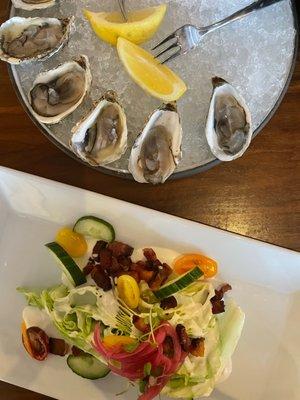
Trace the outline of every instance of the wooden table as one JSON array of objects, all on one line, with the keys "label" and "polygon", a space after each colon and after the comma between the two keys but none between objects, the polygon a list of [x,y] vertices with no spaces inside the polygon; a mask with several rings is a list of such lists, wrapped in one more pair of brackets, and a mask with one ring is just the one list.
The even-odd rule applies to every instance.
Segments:
[{"label": "wooden table", "polygon": [[[153,187],[101,174],[78,163],[59,150],[45,138],[26,115],[15,94],[9,79],[6,65],[0,62],[0,164],[5,166],[97,192],[230,231],[295,250],[300,251],[300,61],[299,54],[294,75],[288,92],[274,117],[254,141],[247,153],[240,159],[228,164],[222,164],[202,174],[177,181],[170,181],[162,186]],[[0,398],[4,400],[46,400],[46,397],[0,382]],[[8,11],[8,0],[2,0],[0,6],[0,19],[5,21]]]}]

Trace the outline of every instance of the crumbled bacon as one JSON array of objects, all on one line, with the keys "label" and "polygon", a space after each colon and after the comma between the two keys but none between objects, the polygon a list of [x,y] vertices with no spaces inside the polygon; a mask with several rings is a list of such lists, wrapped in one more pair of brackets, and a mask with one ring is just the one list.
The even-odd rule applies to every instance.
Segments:
[{"label": "crumbled bacon", "polygon": [[93,258],[97,259],[98,255],[99,255],[100,251],[106,248],[108,243],[104,241],[100,240],[102,241],[97,241],[97,242],[94,247],[92,252]]},{"label": "crumbled bacon", "polygon": [[111,261],[111,265],[107,269],[107,273],[113,277],[117,276],[120,271],[120,265],[118,261],[115,257],[112,256]]},{"label": "crumbled bacon", "polygon": [[191,344],[189,348],[189,352],[193,355],[197,357],[204,357],[205,348],[204,341],[205,343],[205,339],[203,338],[194,338],[192,339],[191,340]]},{"label": "crumbled bacon", "polygon": [[164,280],[164,276],[158,271],[156,272],[154,272],[154,274],[151,280],[148,282],[150,289],[154,291],[159,289],[162,285]]},{"label": "crumbled bacon", "polygon": [[94,268],[91,274],[92,279],[94,280],[98,287],[102,288],[105,291],[111,290],[112,289],[112,285],[111,280],[107,273],[105,271],[98,268]]},{"label": "crumbled bacon", "polygon": [[181,324],[178,324],[176,327],[176,331],[179,341],[180,344],[183,351],[188,352],[191,344],[191,341],[188,335],[187,334],[185,327]]},{"label": "crumbled bacon", "polygon": [[111,287],[111,282],[110,277],[114,278],[126,274],[132,276],[138,283],[142,280],[148,283],[150,288],[153,290],[159,289],[166,281],[172,272],[172,268],[158,260],[155,251],[150,248],[145,248],[143,251],[146,260],[141,260],[133,263],[131,259],[133,248],[125,243],[115,241],[109,244],[104,241],[98,241],[94,247],[92,256],[83,270],[84,274],[87,275],[91,274],[97,285],[105,290],[109,290]]},{"label": "crumbled bacon", "polygon": [[69,349],[69,346],[63,339],[51,338],[49,340],[49,350],[52,354],[60,356],[64,356],[68,353]]},{"label": "crumbled bacon", "polygon": [[130,276],[132,276],[139,284],[140,280],[140,277],[138,272],[134,271],[126,271],[128,272],[124,272],[122,273]]},{"label": "crumbled bacon", "polygon": [[165,310],[177,307],[177,301],[175,297],[173,296],[171,296],[166,298],[160,301],[160,307]]},{"label": "crumbled bacon", "polygon": [[112,252],[112,255],[117,258],[122,256],[129,257],[132,255],[134,249],[130,246],[121,242],[114,241],[108,245],[108,249]]},{"label": "crumbled bacon", "polygon": [[100,267],[105,270],[107,270],[111,267],[112,261],[112,256],[111,252],[107,249],[102,249],[99,253],[98,258]]},{"label": "crumbled bacon", "polygon": [[144,250],[143,248],[143,253],[147,261],[153,262],[157,260],[157,258],[156,254],[153,249],[149,248],[145,248]]},{"label": "crumbled bacon", "polygon": [[138,316],[134,315],[132,319],[134,326],[140,331],[144,333],[146,333],[150,331],[150,325],[145,323],[144,319]]},{"label": "crumbled bacon", "polygon": [[117,259],[120,266],[121,266],[123,270],[128,271],[130,268],[132,264],[132,261],[130,257],[122,256],[121,256]]},{"label": "crumbled bacon", "polygon": [[87,276],[91,273],[94,268],[96,264],[96,262],[94,260],[90,258],[87,264],[83,269],[83,272],[85,276]]},{"label": "crumbled bacon", "polygon": [[138,271],[139,273],[140,279],[143,280],[148,283],[149,282],[151,281],[155,273],[156,272],[144,269],[140,269],[142,270]]},{"label": "crumbled bacon", "polygon": [[225,304],[223,300],[223,297],[226,292],[232,289],[232,288],[229,284],[225,284],[220,287],[220,288],[215,290],[215,296],[212,297],[210,301],[211,301],[212,307],[212,313],[215,314],[219,314],[224,312],[225,310]]}]

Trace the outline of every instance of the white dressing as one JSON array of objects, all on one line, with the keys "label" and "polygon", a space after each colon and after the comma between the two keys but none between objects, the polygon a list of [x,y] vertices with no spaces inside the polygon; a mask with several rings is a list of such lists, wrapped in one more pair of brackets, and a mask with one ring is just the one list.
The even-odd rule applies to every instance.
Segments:
[{"label": "white dressing", "polygon": [[49,337],[57,338],[61,338],[61,337],[58,331],[55,327],[49,316],[46,311],[40,309],[36,307],[30,306],[26,306],[23,311],[23,313],[22,317],[27,329],[31,327],[38,327],[44,331]]}]

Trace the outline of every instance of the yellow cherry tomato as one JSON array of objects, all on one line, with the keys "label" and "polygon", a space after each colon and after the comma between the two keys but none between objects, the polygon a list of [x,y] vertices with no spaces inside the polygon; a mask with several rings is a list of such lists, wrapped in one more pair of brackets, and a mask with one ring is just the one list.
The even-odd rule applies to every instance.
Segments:
[{"label": "yellow cherry tomato", "polygon": [[117,282],[117,286],[119,297],[124,301],[126,305],[132,309],[134,309],[138,306],[140,298],[140,290],[136,280],[131,276],[129,275],[122,275],[118,278]]},{"label": "yellow cherry tomato", "polygon": [[174,269],[177,274],[183,274],[197,266],[200,268],[206,278],[212,278],[217,274],[218,270],[218,266],[216,261],[205,256],[201,254],[184,254],[175,260]]},{"label": "yellow cherry tomato", "polygon": [[75,232],[71,229],[66,227],[61,229],[57,232],[56,237],[55,239],[58,244],[63,247],[66,252],[72,257],[80,257],[84,255],[87,251],[87,244],[85,239],[82,235]]},{"label": "yellow cherry tomato", "polygon": [[124,346],[130,345],[136,343],[136,340],[133,338],[128,336],[108,335],[103,338],[103,343],[105,347],[116,352],[119,352],[124,350]]}]

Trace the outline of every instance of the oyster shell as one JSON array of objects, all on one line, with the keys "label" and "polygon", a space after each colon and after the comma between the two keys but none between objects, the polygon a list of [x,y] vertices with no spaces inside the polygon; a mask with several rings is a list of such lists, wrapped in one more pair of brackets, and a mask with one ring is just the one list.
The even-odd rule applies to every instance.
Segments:
[{"label": "oyster shell", "polygon": [[55,5],[56,1],[57,0],[11,0],[14,7],[20,9],[28,10],[29,11],[37,9],[43,9],[51,7]]},{"label": "oyster shell", "polygon": [[141,183],[148,183],[157,184],[164,183],[173,172],[181,159],[182,155],[181,149],[182,137],[182,129],[179,117],[175,103],[169,103],[154,111],[140,135],[136,140],[133,146],[129,162],[129,170],[132,174],[135,180]]},{"label": "oyster shell", "polygon": [[48,124],[54,124],[60,121],[75,110],[82,102],[84,98],[89,91],[92,79],[90,69],[88,58],[82,54],[80,57],[68,62],[64,63],[53,69],[39,74],[35,80],[28,96],[30,104],[32,108],[32,113],[38,121]]},{"label": "oyster shell", "polygon": [[95,166],[105,165],[119,159],[127,149],[127,125],[125,112],[117,100],[116,92],[111,91],[107,91],[103,97],[97,102],[92,110],[72,129],[73,135],[70,141],[70,146],[74,153],[89,164]]},{"label": "oyster shell", "polygon": [[232,85],[220,78],[216,77],[211,80],[214,88],[207,119],[206,128],[206,137],[212,153],[220,160],[225,161],[230,161],[242,156],[251,143],[253,131],[250,111],[243,98]]},{"label": "oyster shell", "polygon": [[62,19],[52,18],[33,18],[13,17],[1,25],[0,30],[0,59],[11,64],[19,64],[35,60],[43,60],[50,57],[61,49],[68,41],[71,29],[74,21],[74,17]]}]

